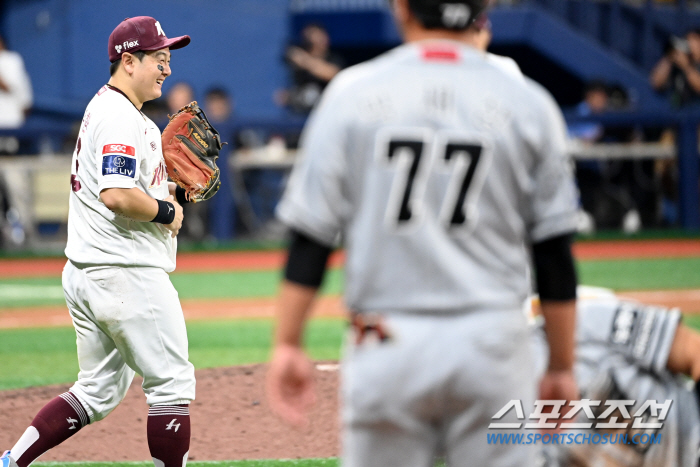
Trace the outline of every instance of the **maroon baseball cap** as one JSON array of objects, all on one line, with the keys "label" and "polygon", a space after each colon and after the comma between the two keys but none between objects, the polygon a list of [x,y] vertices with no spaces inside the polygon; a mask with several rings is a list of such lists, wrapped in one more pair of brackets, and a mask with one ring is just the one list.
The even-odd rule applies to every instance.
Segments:
[{"label": "maroon baseball cap", "polygon": [[108,43],[108,51],[110,62],[114,62],[120,59],[124,52],[132,53],[140,50],[147,51],[159,50],[167,47],[171,49],[176,49],[184,47],[190,43],[190,37],[186,35],[168,39],[165,34],[159,22],[152,17],[144,16],[127,18],[118,25],[110,35]]}]

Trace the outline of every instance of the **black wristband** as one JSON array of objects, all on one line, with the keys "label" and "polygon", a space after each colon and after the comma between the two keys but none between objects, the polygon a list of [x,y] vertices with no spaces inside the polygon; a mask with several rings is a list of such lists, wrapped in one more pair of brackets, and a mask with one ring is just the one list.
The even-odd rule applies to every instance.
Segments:
[{"label": "black wristband", "polygon": [[175,217],[175,211],[174,207],[172,203],[167,201],[157,199],[158,207],[158,213],[151,222],[155,222],[167,225],[172,223]]},{"label": "black wristband", "polygon": [[189,202],[189,200],[187,196],[187,191],[183,188],[179,186],[177,186],[175,192],[175,197],[177,201],[180,205],[184,205],[184,204]]}]

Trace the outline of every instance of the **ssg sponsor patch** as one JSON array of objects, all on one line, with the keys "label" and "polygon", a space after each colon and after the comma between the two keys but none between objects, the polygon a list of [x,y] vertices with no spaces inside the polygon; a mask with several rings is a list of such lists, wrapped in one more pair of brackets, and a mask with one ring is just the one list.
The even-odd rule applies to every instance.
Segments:
[{"label": "ssg sponsor patch", "polygon": [[102,175],[120,175],[132,178],[135,178],[136,165],[135,152],[134,148],[130,146],[118,144],[111,144],[103,146]]}]

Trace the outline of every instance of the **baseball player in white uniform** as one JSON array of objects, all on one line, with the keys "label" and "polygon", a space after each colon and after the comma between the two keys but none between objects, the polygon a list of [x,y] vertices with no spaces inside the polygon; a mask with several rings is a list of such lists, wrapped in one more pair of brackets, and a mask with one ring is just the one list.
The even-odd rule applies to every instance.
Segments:
[{"label": "baseball player in white uniform", "polygon": [[175,269],[176,236],[182,224],[184,192],[168,182],[161,147],[161,134],[156,125],[140,111],[143,103],[161,96],[162,83],[170,74],[170,50],[186,46],[190,41],[189,35],[168,39],[157,20],[143,16],[124,20],[111,33],[108,44],[111,78],[87,105],[73,157],[66,255],[68,260],[63,272],[63,285],[67,304],[77,335],[77,347],[80,370],[77,381],[69,391],[55,398],[44,406],[12,449],[1,458],[0,465],[26,467],[48,450],[64,441],[85,426],[103,419],[121,402],[136,372],[143,376],[143,389],[150,407],[147,426],[149,448],[156,466],[182,467],[186,462],[190,438],[189,404],[195,397],[194,368],[188,360],[188,348],[185,324],[177,293],[167,275]]},{"label": "baseball player in white uniform", "polygon": [[[582,398],[602,402],[595,409],[594,416],[599,417],[608,409],[611,400],[634,401],[627,408],[629,415],[634,417],[648,399],[662,405],[671,400],[666,414],[659,410],[655,421],[650,407],[643,412],[646,423],[661,423],[661,427],[643,429],[634,427],[634,418],[616,420],[624,425],[614,429],[596,427],[567,431],[563,442],[543,444],[543,467],[697,467],[700,444],[700,407],[698,403],[700,372],[700,334],[682,324],[681,311],[646,304],[616,296],[611,290],[581,286],[578,291],[575,372]],[[535,319],[533,339],[539,366],[546,364],[548,352],[539,322]],[[606,435],[617,442],[576,442],[576,435]],[[606,417],[592,419],[579,411],[577,418],[566,422],[586,423],[611,421]],[[538,306],[535,298],[527,304],[536,310]],[[655,442],[648,437],[641,439],[640,435],[655,435]]]},{"label": "baseball player in white uniform", "polygon": [[520,310],[530,290],[529,253],[533,256],[552,357],[540,383],[540,399],[573,399],[578,396],[573,374],[576,277],[570,245],[575,226],[576,190],[566,153],[564,120],[552,97],[533,81],[511,75],[490,63],[476,44],[469,26],[487,2],[476,0],[396,0],[393,7],[405,44],[369,62],[342,71],[331,82],[304,131],[300,157],[278,208],[278,216],[291,228],[292,238],[280,295],[273,353],[267,380],[270,407],[291,423],[304,423],[314,398],[312,366],[302,349],[302,335],[308,312],[322,279],[328,255],[340,238],[346,247],[345,300],[354,322],[342,364],[343,467],[428,467],[440,451],[450,466],[529,466],[536,459],[534,446],[487,444],[487,431],[491,416],[513,398],[531,404],[537,393],[526,320]]}]

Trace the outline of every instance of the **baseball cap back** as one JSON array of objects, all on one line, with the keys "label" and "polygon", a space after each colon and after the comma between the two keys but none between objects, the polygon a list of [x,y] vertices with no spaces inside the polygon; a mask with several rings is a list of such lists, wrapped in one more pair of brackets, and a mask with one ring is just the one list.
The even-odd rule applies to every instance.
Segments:
[{"label": "baseball cap back", "polygon": [[140,16],[132,18],[127,18],[123,21],[114,29],[110,35],[108,43],[108,51],[110,62],[114,62],[120,59],[124,52],[132,53],[140,50],[145,51],[159,50],[167,47],[171,49],[176,49],[184,47],[190,43],[190,37],[186,35],[168,39],[158,21],[151,17],[145,16]]}]

